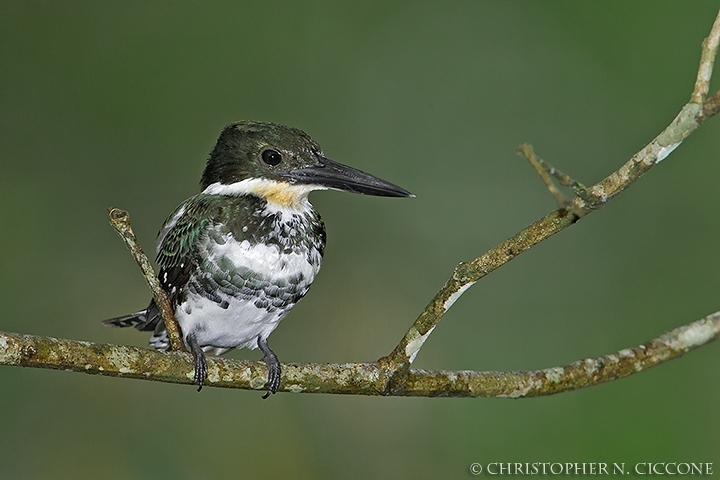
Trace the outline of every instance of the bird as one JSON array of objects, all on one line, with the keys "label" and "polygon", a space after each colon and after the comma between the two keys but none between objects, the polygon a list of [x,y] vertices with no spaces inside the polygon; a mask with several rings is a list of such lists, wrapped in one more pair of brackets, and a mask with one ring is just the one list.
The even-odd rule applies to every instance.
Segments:
[{"label": "bird", "polygon": [[[167,217],[158,234],[156,246],[159,282],[169,298],[185,344],[193,358],[194,369],[193,380],[200,392],[208,373],[206,353],[220,355],[234,348],[260,349],[268,369],[265,399],[278,391],[281,377],[281,364],[268,343],[268,338],[288,312],[304,297],[320,269],[326,241],[326,230],[321,217],[308,200],[309,193],[316,190],[335,190],[383,197],[415,197],[409,191],[370,174],[327,158],[318,144],[301,129],[268,122],[241,121],[224,127],[208,158],[200,180],[201,192],[185,200]],[[135,313],[105,320],[106,325],[152,331],[149,344],[160,352],[170,350],[167,332],[157,304],[152,299],[147,308]]]}]

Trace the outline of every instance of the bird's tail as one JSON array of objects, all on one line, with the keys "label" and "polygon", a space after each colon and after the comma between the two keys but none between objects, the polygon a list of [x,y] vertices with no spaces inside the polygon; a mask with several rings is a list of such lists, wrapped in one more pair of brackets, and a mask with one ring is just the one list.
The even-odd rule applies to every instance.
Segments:
[{"label": "bird's tail", "polygon": [[146,310],[144,310],[131,314],[112,318],[105,320],[103,320],[103,324],[121,328],[134,326],[136,327],[140,326],[141,327],[147,323]]},{"label": "bird's tail", "polygon": [[108,319],[103,321],[104,324],[116,327],[134,327],[141,331],[154,331],[149,344],[158,350],[165,351],[169,350],[169,341],[163,320],[159,310],[153,299],[147,309],[131,314]]},{"label": "bird's tail", "polygon": [[109,319],[103,321],[104,324],[116,327],[130,327],[132,326],[141,331],[147,331],[154,330],[162,320],[159,309],[153,299],[147,308],[132,314],[117,317]]}]

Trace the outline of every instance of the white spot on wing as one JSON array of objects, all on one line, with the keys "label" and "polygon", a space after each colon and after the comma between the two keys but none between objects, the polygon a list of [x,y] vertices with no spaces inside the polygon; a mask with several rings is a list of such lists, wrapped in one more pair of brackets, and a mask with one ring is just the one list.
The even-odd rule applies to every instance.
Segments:
[{"label": "white spot on wing", "polygon": [[180,218],[186,211],[186,204],[183,204],[171,220],[166,223],[163,227],[157,239],[156,248],[156,253],[159,253],[162,244],[169,231],[174,227]]}]

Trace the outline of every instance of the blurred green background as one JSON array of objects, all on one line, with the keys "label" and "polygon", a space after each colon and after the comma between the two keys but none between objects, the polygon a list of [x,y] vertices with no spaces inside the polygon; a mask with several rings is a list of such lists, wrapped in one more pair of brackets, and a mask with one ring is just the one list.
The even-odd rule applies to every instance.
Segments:
[{"label": "blurred green background", "polygon": [[[611,172],[667,125],[691,95],[702,42],[717,12],[717,1],[613,2],[237,2],[2,2],[0,8],[0,248],[1,330],[145,346],[148,335],[102,327],[99,320],[144,308],[150,295],[129,253],[107,223],[107,206],[129,209],[137,234],[149,252],[163,219],[178,203],[195,193],[206,156],[224,124],[247,118],[294,125],[310,133],[331,157],[400,184],[418,196],[409,202],[322,191],[311,198],[327,224],[329,240],[323,270],[310,292],[271,337],[271,344],[283,362],[369,362],[389,352],[459,261],[472,259],[553,209],[553,201],[530,166],[514,153],[520,142],[532,142],[540,156],[589,185]],[[384,398],[281,394],[262,402],[259,392],[190,387],[32,369],[0,368],[0,463],[3,479],[390,478],[466,478],[471,462],[720,462],[720,345],[714,344],[626,380],[551,397],[525,400]],[[603,209],[508,264],[470,289],[440,323],[415,362],[418,368],[504,370],[550,367],[632,346],[719,309],[720,118],[715,118],[695,132],[669,159]],[[231,357],[260,359],[258,351],[231,353]]]}]

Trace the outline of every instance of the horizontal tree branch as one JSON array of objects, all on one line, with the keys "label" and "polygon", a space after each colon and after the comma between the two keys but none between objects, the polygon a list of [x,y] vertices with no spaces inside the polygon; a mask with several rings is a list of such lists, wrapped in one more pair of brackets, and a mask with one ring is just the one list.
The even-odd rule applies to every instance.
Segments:
[{"label": "horizontal tree branch", "polygon": [[[720,311],[669,332],[644,344],[601,357],[584,359],[565,366],[532,371],[498,372],[409,370],[401,388],[390,388],[392,372],[378,363],[313,364],[282,364],[283,376],[279,390],[284,392],[401,396],[486,397],[509,397],[513,398],[549,395],[620,379],[672,359],[713,340],[720,335]],[[191,354],[183,352],[160,352],[143,348],[96,343],[20,334],[0,332],[0,365],[56,369],[91,374],[184,384],[193,383],[193,367]],[[244,389],[264,390],[267,377],[267,368],[264,362],[242,361],[209,356],[207,386]]]}]

